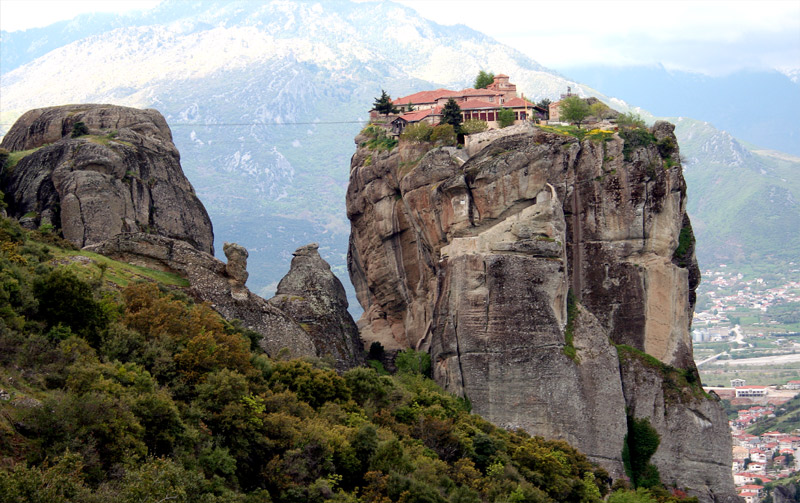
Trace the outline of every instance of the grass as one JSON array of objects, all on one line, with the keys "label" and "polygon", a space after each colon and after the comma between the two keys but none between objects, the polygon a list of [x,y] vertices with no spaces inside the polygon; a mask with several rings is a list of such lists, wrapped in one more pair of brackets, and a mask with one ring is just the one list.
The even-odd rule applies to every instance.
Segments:
[{"label": "grass", "polygon": [[665,402],[681,402],[695,398],[705,398],[709,397],[702,388],[698,375],[691,369],[680,369],[663,363],[655,357],[628,345],[621,344],[616,346],[620,362],[623,363],[629,360],[637,360],[643,365],[658,371],[662,376],[662,390]]},{"label": "grass", "polygon": [[576,138],[581,141],[586,138],[588,138],[594,142],[601,142],[609,140],[613,137],[614,131],[608,130],[604,130],[596,128],[591,130],[572,126],[542,125],[538,125],[537,127],[545,131],[565,136],[571,136]]},{"label": "grass", "polygon": [[[144,280],[152,281],[166,285],[184,288],[189,286],[188,280],[176,274],[117,261],[96,253],[80,250],[69,250],[58,248],[51,250],[55,261],[59,262],[70,261],[69,267],[82,279],[89,281],[93,281],[101,278],[123,288],[133,282]],[[85,257],[90,260],[85,263],[74,261],[74,257]]]},{"label": "grass", "polygon": [[48,144],[28,150],[9,152],[8,157],[6,163],[6,169],[10,171],[17,165],[19,161],[35,152],[40,149],[50,145]]}]

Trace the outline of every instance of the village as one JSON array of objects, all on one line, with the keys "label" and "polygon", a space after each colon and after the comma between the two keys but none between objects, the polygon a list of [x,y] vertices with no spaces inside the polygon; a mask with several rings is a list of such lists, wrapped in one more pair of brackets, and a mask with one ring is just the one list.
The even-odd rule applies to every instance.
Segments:
[{"label": "village", "polygon": [[772,278],[757,277],[747,278],[740,272],[732,272],[724,263],[716,270],[706,270],[702,273],[703,281],[699,290],[699,299],[695,311],[693,322],[693,341],[698,342],[722,342],[736,340],[737,334],[731,333],[734,325],[740,325],[746,335],[790,334],[798,331],[800,316],[796,307],[792,310],[785,309],[793,304],[800,305],[800,281],[796,280],[800,273],[800,269],[795,263],[789,263],[793,268]]},{"label": "village", "polygon": [[732,470],[734,483],[740,496],[748,503],[760,503],[767,494],[766,485],[781,479],[795,476],[800,469],[800,430],[795,430],[782,432],[773,430],[758,434],[748,433],[748,429],[752,430],[767,420],[774,419],[784,411],[784,405],[800,393],[800,380],[793,380],[781,386],[769,386],[747,385],[744,379],[732,379],[730,387],[703,387],[706,391],[713,392],[739,410],[737,416],[729,421],[732,438]]}]

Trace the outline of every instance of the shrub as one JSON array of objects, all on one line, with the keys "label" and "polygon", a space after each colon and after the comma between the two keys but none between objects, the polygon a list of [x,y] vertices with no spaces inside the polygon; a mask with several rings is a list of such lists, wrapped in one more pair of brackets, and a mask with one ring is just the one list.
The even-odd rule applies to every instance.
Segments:
[{"label": "shrub", "polygon": [[400,138],[407,141],[420,142],[426,142],[431,140],[431,136],[434,128],[426,122],[419,122],[417,123],[408,125],[400,136]]},{"label": "shrub", "polygon": [[74,123],[71,135],[72,138],[75,138],[89,134],[89,130],[87,125],[84,122],[81,121]]},{"label": "shrub", "polygon": [[399,352],[396,357],[395,364],[399,372],[404,373],[418,374],[425,376],[429,376],[431,371],[431,361],[430,356],[427,352],[417,351],[409,348],[409,349]]},{"label": "shrub", "polygon": [[515,120],[515,115],[512,109],[506,108],[501,108],[497,114],[498,122],[501,128],[507,127],[513,124]]},{"label": "shrub", "polygon": [[430,139],[433,142],[438,145],[451,146],[456,144],[456,135],[454,126],[447,124],[441,124],[434,127]]},{"label": "shrub", "polygon": [[627,129],[620,132],[620,136],[624,141],[623,151],[624,161],[631,161],[631,155],[638,147],[644,147],[657,142],[654,136],[649,130],[636,128],[637,129]]},{"label": "shrub", "polygon": [[623,113],[618,116],[616,120],[617,125],[622,129],[646,128],[645,122],[638,113],[631,112]]},{"label": "shrub", "polygon": [[461,125],[461,129],[464,134],[471,134],[483,132],[488,129],[488,123],[485,121],[473,119],[468,119]]},{"label": "shrub", "polygon": [[629,415],[627,419],[628,432],[625,438],[622,456],[626,472],[635,486],[648,488],[660,485],[660,476],[656,467],[648,462],[659,446],[660,438],[656,430],[652,427],[648,418],[636,418]]},{"label": "shrub", "polygon": [[49,328],[62,324],[88,341],[95,347],[99,345],[101,331],[105,329],[108,324],[108,316],[99,302],[95,301],[91,287],[66,268],[56,268],[45,276],[36,279],[33,286],[33,292],[39,304],[39,317],[46,323]]}]

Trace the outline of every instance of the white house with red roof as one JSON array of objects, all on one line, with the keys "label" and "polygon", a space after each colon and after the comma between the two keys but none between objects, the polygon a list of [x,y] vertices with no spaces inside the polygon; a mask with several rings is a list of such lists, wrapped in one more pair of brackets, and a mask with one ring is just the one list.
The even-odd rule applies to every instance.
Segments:
[{"label": "white house with red roof", "polygon": [[767,463],[767,457],[766,453],[759,449],[751,449],[749,453],[749,457],[752,462]]},{"label": "white house with red roof", "polygon": [[789,380],[785,386],[784,384],[784,389],[789,389],[796,390],[800,389],[800,380]]}]

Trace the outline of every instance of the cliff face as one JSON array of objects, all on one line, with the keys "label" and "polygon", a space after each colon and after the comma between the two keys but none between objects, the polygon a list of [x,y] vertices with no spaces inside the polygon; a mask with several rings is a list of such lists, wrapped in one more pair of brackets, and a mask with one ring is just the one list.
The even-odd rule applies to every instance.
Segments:
[{"label": "cliff face", "polygon": [[[144,231],[185,241],[200,250],[213,254],[213,233],[210,218],[181,169],[179,155],[166,122],[159,112],[109,105],[86,104],[61,106],[32,110],[21,116],[4,138],[0,146],[12,152],[38,149],[20,160],[17,165],[2,174],[2,189],[8,196],[9,214],[17,218],[35,214],[29,225],[50,224],[67,239],[80,247],[97,243],[119,233]],[[86,126],[85,135],[72,138],[73,129],[78,122]]]},{"label": "cliff face", "polygon": [[[685,208],[685,189],[673,127],[660,122],[650,131],[639,131],[624,140],[617,135],[601,135],[583,141],[523,125],[471,138],[467,149],[439,148],[426,153],[422,146],[403,143],[392,151],[372,151],[360,146],[352,159],[347,205],[352,227],[348,265],[364,314],[358,324],[365,342],[379,341],[387,348],[413,347],[431,352],[435,379],[447,389],[470,398],[475,412],[500,425],[569,441],[618,477],[624,474],[621,454],[627,431],[626,407],[637,418],[648,418],[662,437],[661,447],[652,460],[663,477],[708,501],[735,498],[730,466],[730,438],[720,406],[700,392],[658,408],[641,398],[669,384],[664,368],[688,375],[687,388],[698,390],[688,333],[699,274],[693,252],[693,238]],[[642,385],[642,371],[621,366],[615,345],[623,345],[635,354],[652,355],[663,365]],[[715,446],[701,453],[687,470],[679,458],[704,437]]]}]

